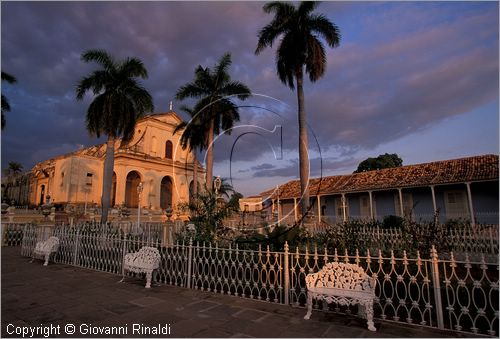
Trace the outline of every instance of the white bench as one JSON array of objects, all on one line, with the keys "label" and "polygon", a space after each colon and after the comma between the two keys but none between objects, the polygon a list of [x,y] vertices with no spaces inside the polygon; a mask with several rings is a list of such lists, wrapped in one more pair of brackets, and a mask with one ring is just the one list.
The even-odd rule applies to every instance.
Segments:
[{"label": "white bench", "polygon": [[352,264],[334,262],[326,264],[319,272],[306,275],[306,284],[308,292],[307,305],[307,313],[304,317],[306,320],[310,318],[312,311],[312,299],[324,300],[328,303],[335,302],[341,305],[359,305],[359,314],[364,316],[367,320],[368,329],[371,331],[376,331],[373,320],[373,304],[375,296],[376,279],[368,276],[360,266]]},{"label": "white bench", "polygon": [[51,236],[50,238],[44,241],[41,241],[37,242],[35,248],[33,252],[33,256],[32,263],[35,258],[35,256],[42,257],[45,259],[44,266],[47,266],[49,261],[50,255],[57,252],[59,245],[59,240],[56,236]]},{"label": "white bench", "polygon": [[[138,273],[146,273],[146,289],[151,287],[152,274],[154,270],[159,268],[159,265],[161,257],[159,253],[158,249],[151,247],[145,247],[147,246],[141,248],[138,252],[130,253],[126,254],[124,258],[123,269],[123,274],[127,271]],[[124,280],[125,276],[124,275],[120,282]]]}]

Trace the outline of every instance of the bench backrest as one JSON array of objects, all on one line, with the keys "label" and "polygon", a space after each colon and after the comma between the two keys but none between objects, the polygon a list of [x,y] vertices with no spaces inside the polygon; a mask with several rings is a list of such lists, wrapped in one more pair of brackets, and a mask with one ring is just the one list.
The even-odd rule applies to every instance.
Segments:
[{"label": "bench backrest", "polygon": [[59,244],[59,240],[58,237],[52,236],[50,238],[43,242],[42,247],[44,250],[48,251],[53,252],[57,250]]},{"label": "bench backrest", "polygon": [[139,260],[143,262],[151,264],[156,263],[160,261],[161,257],[157,248],[150,247],[144,246],[138,251],[136,256],[136,260]]},{"label": "bench backrest", "polygon": [[376,279],[370,277],[364,272],[363,268],[355,264],[333,262],[327,264],[319,271],[313,274],[308,274],[306,277],[306,282],[307,288],[335,288],[353,290],[375,290]]}]

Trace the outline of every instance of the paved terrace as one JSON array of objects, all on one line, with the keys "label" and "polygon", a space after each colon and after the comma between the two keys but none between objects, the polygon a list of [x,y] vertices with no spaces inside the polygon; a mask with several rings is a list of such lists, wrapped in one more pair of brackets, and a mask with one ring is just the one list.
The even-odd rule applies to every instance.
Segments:
[{"label": "paved terrace", "polygon": [[[30,258],[20,257],[20,247],[3,247],[1,254],[1,337],[20,337],[6,333],[8,323],[17,326],[60,326],[60,335],[54,334],[50,337],[156,337],[152,334],[141,335],[132,333],[133,324],[165,328],[169,325],[171,337],[388,337],[466,337],[456,333],[415,326],[409,326],[375,320],[377,332],[368,331],[364,320],[347,315],[314,312],[310,321],[303,320],[305,309],[171,286],[165,285],[155,286],[148,290],[144,288],[144,280],[129,278],[119,284],[120,276],[59,264],[50,263],[46,268],[39,259],[30,264]],[[86,334],[79,332],[82,324],[91,325],[95,328],[118,326],[127,329],[127,334],[115,335]],[[73,335],[64,334],[64,327],[69,324],[74,324],[77,332]],[[159,335],[166,338],[170,335]]]}]

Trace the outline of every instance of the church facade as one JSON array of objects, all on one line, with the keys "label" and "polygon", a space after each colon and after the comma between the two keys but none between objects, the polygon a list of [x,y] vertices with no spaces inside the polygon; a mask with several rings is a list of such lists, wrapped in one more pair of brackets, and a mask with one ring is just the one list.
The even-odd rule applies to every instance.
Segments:
[{"label": "church facade", "polygon": [[[182,120],[175,112],[147,115],[136,123],[133,140],[123,145],[120,138],[116,141],[112,191],[111,196],[111,206],[124,205],[131,208],[141,207],[153,210],[163,210],[169,207],[175,208],[178,204],[188,202],[190,198],[190,190],[194,186],[193,169],[193,153],[181,148],[179,142],[182,131],[173,134],[174,129]],[[30,192],[29,200],[32,205],[40,205],[47,202],[65,204],[101,204],[103,170],[106,148],[104,143],[53,158],[37,164],[31,169]],[[198,185],[203,187],[205,180],[205,171],[199,162],[195,162],[198,167]],[[139,185],[143,190],[139,196]]]}]

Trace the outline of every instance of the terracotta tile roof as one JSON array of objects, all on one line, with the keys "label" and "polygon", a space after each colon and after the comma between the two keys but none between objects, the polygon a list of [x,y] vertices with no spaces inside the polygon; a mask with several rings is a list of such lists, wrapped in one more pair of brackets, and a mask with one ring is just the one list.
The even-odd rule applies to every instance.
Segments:
[{"label": "terracotta tile roof", "polygon": [[[309,190],[310,196],[323,195],[328,195],[352,192],[402,188],[447,184],[492,180],[499,180],[499,155],[483,155],[478,156],[398,167],[353,174],[333,176],[311,179]],[[287,199],[300,196],[300,180],[294,180],[280,186],[280,198]],[[263,198],[271,197],[275,199],[277,195],[276,188],[260,193]]]}]

